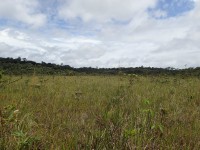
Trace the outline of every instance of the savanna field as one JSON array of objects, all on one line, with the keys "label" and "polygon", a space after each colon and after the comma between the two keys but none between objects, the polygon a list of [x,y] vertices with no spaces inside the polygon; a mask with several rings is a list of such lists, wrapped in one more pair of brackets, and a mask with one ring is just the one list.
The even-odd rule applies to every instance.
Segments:
[{"label": "savanna field", "polygon": [[0,85],[0,150],[27,150],[31,149],[50,150],[100,149],[104,149],[108,150],[113,149],[117,150],[126,149],[172,149],[177,150],[188,149],[200,149],[200,79],[196,77],[162,76],[147,76],[125,75],[117,76],[34,76],[12,77],[6,76],[2,77]]}]

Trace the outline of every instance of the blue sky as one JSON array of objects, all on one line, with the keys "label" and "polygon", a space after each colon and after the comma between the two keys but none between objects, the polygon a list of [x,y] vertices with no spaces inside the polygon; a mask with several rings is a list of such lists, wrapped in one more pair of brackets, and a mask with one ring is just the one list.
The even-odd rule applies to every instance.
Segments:
[{"label": "blue sky", "polygon": [[200,64],[198,57],[200,53],[199,35],[200,29],[200,4],[199,0],[139,0],[67,0],[5,0],[0,0],[0,36],[0,57],[23,57],[40,62],[42,61],[67,64],[76,67],[90,66],[95,67],[116,67],[120,66],[129,67],[143,66],[164,67],[176,67],[181,68],[188,64],[187,66],[192,67],[199,66]]},{"label": "blue sky", "polygon": [[164,18],[166,19],[170,17],[176,17],[174,16],[184,15],[182,14],[186,13],[191,10],[194,9],[195,5],[195,2],[191,0],[159,0],[156,5],[157,6],[149,10],[161,10],[166,12],[166,16]]}]

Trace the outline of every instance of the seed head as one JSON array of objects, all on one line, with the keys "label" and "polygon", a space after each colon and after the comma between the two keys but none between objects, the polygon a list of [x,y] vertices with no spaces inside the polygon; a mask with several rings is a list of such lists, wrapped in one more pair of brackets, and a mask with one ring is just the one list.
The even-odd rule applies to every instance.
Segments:
[{"label": "seed head", "polygon": [[15,116],[16,115],[19,113],[19,110],[16,110],[13,112]]}]

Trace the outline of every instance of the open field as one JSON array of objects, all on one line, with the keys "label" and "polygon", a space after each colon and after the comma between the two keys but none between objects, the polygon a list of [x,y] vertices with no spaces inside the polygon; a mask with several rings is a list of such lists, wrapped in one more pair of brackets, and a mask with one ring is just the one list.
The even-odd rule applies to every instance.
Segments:
[{"label": "open field", "polygon": [[[49,77],[38,76],[24,77],[20,80],[11,84],[0,87],[0,149],[4,150],[19,149],[94,149],[173,149],[200,149],[200,138],[199,134],[200,128],[200,79],[193,77],[182,78],[180,77],[147,77],[125,76],[61,76]],[[16,80],[20,77],[12,77],[12,79],[5,77],[1,80]],[[7,83],[0,83],[3,85]]]}]

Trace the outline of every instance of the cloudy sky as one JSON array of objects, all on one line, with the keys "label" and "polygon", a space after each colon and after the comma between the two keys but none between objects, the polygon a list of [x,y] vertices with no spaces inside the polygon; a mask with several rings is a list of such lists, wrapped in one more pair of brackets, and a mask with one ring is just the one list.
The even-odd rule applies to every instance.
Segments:
[{"label": "cloudy sky", "polygon": [[39,62],[44,61],[58,64],[62,63],[76,67],[90,66],[95,67],[134,67],[138,66],[167,67],[184,68],[186,64],[190,67],[200,66],[200,0],[108,0],[0,0],[0,57],[20,57]]}]

